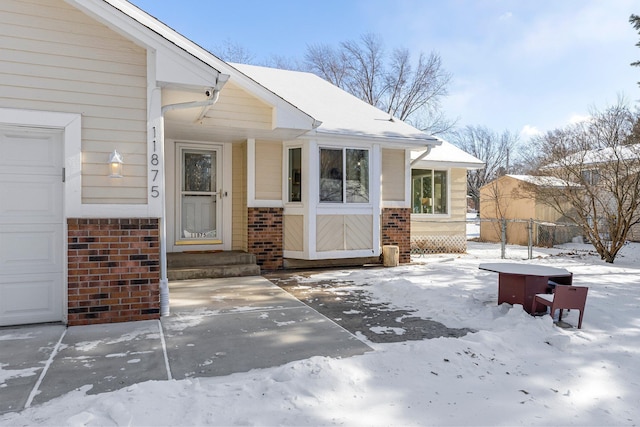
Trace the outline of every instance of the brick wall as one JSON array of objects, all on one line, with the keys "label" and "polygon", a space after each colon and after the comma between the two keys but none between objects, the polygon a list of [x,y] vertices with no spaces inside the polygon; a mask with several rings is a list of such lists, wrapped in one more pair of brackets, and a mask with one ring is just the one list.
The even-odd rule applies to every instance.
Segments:
[{"label": "brick wall", "polygon": [[257,263],[263,270],[278,270],[283,268],[283,208],[248,208],[248,234],[247,238],[248,248],[248,252],[256,256]]},{"label": "brick wall", "polygon": [[159,241],[159,218],[109,219],[75,219],[71,218],[67,220],[68,226],[68,325],[78,325],[156,319],[160,316],[159,282],[160,278],[159,263],[160,256]]},{"label": "brick wall", "polygon": [[411,262],[411,237],[410,218],[411,210],[408,208],[383,208],[382,213],[382,245],[394,245],[399,247],[399,263],[407,263]]}]

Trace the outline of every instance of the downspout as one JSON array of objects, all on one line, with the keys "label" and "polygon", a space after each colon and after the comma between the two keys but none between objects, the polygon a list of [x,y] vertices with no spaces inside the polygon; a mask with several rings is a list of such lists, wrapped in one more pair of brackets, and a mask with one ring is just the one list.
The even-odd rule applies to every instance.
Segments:
[{"label": "downspout", "polygon": [[416,163],[423,159],[425,157],[431,152],[432,147],[430,144],[426,149],[420,156],[415,159],[411,161],[410,165],[412,166]]},{"label": "downspout", "polygon": [[203,107],[203,109],[196,122],[202,120],[208,110],[218,101],[220,92],[222,88],[229,78],[230,75],[220,74],[217,79],[214,87],[205,89],[205,94],[208,98],[203,101],[197,101],[169,104],[162,107],[162,115],[169,111],[180,109]]},{"label": "downspout", "polygon": [[[196,122],[201,121],[212,106],[218,101],[220,92],[222,88],[230,76],[225,74],[219,74],[214,87],[205,90],[206,100],[171,104],[166,105],[161,108],[162,130],[162,140],[163,160],[165,159],[164,154],[164,116],[167,111],[182,109],[202,107],[203,108]],[[166,222],[166,186],[163,181],[162,202],[163,235],[160,241],[160,271],[161,275],[160,286],[160,301],[161,305],[160,310],[161,316],[165,316],[169,315],[169,289],[168,284],[167,261]],[[164,181],[165,172],[162,176]]]}]

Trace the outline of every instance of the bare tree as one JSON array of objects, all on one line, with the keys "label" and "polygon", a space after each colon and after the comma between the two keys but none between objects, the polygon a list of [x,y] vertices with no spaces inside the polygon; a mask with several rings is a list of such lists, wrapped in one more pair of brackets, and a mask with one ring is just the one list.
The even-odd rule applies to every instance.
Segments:
[{"label": "bare tree", "polygon": [[[629,17],[629,21],[632,25],[636,31],[640,32],[640,16],[633,14]],[[639,61],[635,61],[630,65],[635,66],[640,66],[640,60]],[[640,47],[640,42],[639,42],[634,46]],[[640,82],[637,83],[640,85]]]},{"label": "bare tree", "polygon": [[482,241],[497,242],[502,240],[502,222],[509,217],[510,210],[509,206],[512,199],[506,192],[497,179],[495,179],[483,186],[482,191],[483,196],[481,205],[475,205],[480,207],[481,219],[496,219],[499,221],[482,221],[480,229],[480,237]]},{"label": "bare tree", "polygon": [[305,64],[299,60],[295,58],[288,57],[281,55],[271,54],[265,61],[258,65],[262,65],[268,67],[286,70],[299,71],[304,71]]},{"label": "bare tree", "polygon": [[623,246],[631,229],[640,223],[640,141],[637,130],[640,116],[629,109],[622,99],[617,104],[602,111],[592,111],[590,120],[550,132],[535,141],[547,164],[540,172],[545,175],[555,176],[568,184],[564,187],[555,189],[541,188],[537,190],[538,198],[582,228],[583,233],[592,244],[603,260],[612,264]]},{"label": "bare tree", "polygon": [[483,161],[486,165],[483,169],[467,171],[467,185],[469,193],[474,200],[477,206],[479,206],[480,188],[496,178],[509,172],[509,157],[515,148],[518,141],[518,136],[510,131],[506,130],[501,133],[494,132],[483,126],[468,126],[451,134],[450,139],[452,143],[468,153]]},{"label": "bare tree", "polygon": [[224,61],[266,66],[299,71],[309,71],[397,118],[433,135],[443,134],[454,128],[456,121],[446,117],[441,108],[441,101],[448,93],[448,89],[451,79],[451,74],[444,70],[440,56],[434,52],[428,55],[420,53],[415,61],[407,49],[395,49],[388,56],[380,37],[373,34],[365,34],[359,40],[342,42],[337,48],[324,44],[309,45],[303,61],[272,54],[264,60],[258,60],[254,54],[244,47],[227,39],[214,48],[213,52]]},{"label": "bare tree", "polygon": [[408,49],[395,49],[388,56],[379,35],[365,34],[357,41],[344,41],[336,48],[322,44],[309,46],[305,57],[307,69],[366,102],[379,108],[393,116],[432,134],[440,134],[452,129],[455,122],[446,118],[441,110],[441,99],[447,95],[451,74],[444,70],[440,56],[434,52],[427,56],[421,52],[414,63]]},{"label": "bare tree", "polygon": [[242,45],[229,39],[225,39],[217,45],[212,48],[211,52],[224,61],[247,64],[254,64],[256,60],[256,55]]}]

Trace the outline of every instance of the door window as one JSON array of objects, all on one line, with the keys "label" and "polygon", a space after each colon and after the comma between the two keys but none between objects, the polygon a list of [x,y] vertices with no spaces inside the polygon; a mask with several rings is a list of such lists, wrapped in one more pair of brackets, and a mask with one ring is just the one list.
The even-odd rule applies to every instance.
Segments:
[{"label": "door window", "polygon": [[181,198],[180,207],[181,225],[180,236],[184,239],[200,239],[209,240],[218,238],[218,214],[217,169],[217,150],[197,150],[183,149],[181,154],[182,168]]}]

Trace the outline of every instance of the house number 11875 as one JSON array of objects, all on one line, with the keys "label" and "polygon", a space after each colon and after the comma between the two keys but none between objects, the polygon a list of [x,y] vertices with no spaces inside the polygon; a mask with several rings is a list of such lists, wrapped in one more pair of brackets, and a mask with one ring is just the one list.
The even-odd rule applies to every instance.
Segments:
[{"label": "house number 11875", "polygon": [[159,185],[154,185],[157,181],[159,173],[159,157],[157,153],[156,127],[154,125],[153,129],[152,152],[149,159],[152,184],[150,188],[150,194],[152,198],[157,198],[160,196]]}]

